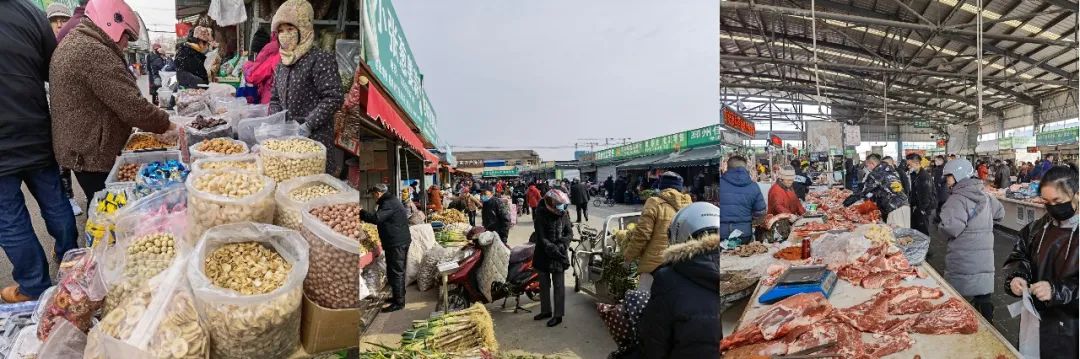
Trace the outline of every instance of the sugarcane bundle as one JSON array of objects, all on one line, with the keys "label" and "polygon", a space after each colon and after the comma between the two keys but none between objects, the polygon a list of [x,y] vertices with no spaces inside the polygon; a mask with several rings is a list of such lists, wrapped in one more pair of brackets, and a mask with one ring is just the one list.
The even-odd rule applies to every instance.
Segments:
[{"label": "sugarcane bundle", "polygon": [[438,243],[444,247],[459,247],[463,246],[468,243],[466,237],[463,232],[457,231],[445,231],[445,230],[435,234],[437,244]]},{"label": "sugarcane bundle", "polygon": [[460,223],[468,223],[467,218],[464,213],[456,209],[446,209],[432,215],[429,219],[431,221],[437,221],[441,222],[445,224]]},{"label": "sugarcane bundle", "polygon": [[495,337],[492,318],[484,306],[480,303],[475,303],[469,308],[435,317],[427,320],[414,320],[411,328],[402,334],[401,347],[410,350],[430,350],[449,353],[461,353],[485,349],[493,352],[497,351],[498,344]]}]

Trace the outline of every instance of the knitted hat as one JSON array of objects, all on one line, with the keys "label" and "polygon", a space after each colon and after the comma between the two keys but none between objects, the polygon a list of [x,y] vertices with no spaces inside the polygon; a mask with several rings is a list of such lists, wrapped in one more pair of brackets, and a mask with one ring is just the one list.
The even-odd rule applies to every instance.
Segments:
[{"label": "knitted hat", "polygon": [[72,12],[70,8],[64,4],[58,2],[54,2],[48,6],[46,10],[47,18],[51,20],[52,18],[57,17],[64,17],[68,18],[72,17]]},{"label": "knitted hat", "polygon": [[683,178],[676,173],[669,171],[664,173],[660,176],[659,183],[659,189],[662,190],[670,188],[682,191],[683,187]]},{"label": "knitted hat", "polygon": [[779,172],[780,178],[783,180],[794,180],[795,175],[795,170],[789,166],[784,166]]},{"label": "knitted hat", "polygon": [[[278,32],[279,25],[286,23],[295,26],[299,33],[299,38],[294,48],[286,49],[286,46],[282,46],[280,50],[281,56],[281,63],[287,66],[293,64],[307,53],[313,46],[315,39],[315,35],[313,25],[314,13],[311,4],[306,0],[287,0],[279,7],[272,20],[271,31]],[[283,41],[281,34],[278,34],[279,44],[287,44]]]}]

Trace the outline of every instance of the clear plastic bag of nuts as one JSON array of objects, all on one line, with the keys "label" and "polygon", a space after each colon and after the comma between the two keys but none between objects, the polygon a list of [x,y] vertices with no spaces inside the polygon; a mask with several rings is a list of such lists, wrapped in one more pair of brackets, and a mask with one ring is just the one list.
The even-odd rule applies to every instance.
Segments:
[{"label": "clear plastic bag of nuts", "polygon": [[117,243],[99,259],[103,281],[108,289],[108,295],[102,313],[107,314],[118,305],[121,300],[143,282],[159,274],[174,263],[178,259],[189,253],[193,246],[193,240],[186,237],[187,229],[187,213],[174,213],[169,215],[149,215],[139,214],[126,216],[118,219],[116,225]]},{"label": "clear plastic bag of nuts", "polygon": [[280,226],[296,230],[302,230],[302,217],[301,213],[305,204],[311,200],[325,196],[348,192],[353,193],[358,202],[359,194],[342,181],[328,174],[318,174],[290,179],[280,183],[275,192],[276,208],[274,224]]},{"label": "clear plastic bag of nuts", "polygon": [[[200,159],[214,157],[235,156],[249,154],[249,148],[245,142],[223,137],[220,138],[211,138],[192,144],[188,150],[190,154],[190,161],[196,161]],[[230,146],[235,149],[239,149],[239,152],[233,153],[222,153],[208,148],[200,150],[205,145],[209,145],[215,141],[220,143],[214,144],[216,148],[221,149],[221,145]]]},{"label": "clear plastic bag of nuts", "polygon": [[287,136],[278,138],[268,139],[258,144],[257,151],[262,161],[263,173],[276,181],[281,182],[292,178],[323,173],[326,171],[327,153],[325,146],[319,142],[301,136]]},{"label": "clear plastic bag of nuts", "polygon": [[185,183],[188,195],[188,225],[190,238],[199,238],[206,230],[219,225],[243,222],[272,223],[275,210],[273,194],[276,185],[272,179],[254,172],[244,171],[212,170],[203,171],[190,175]]},{"label": "clear plastic bag of nuts", "polygon": [[[202,314],[211,338],[211,358],[286,358],[296,350],[299,342],[302,284],[309,267],[309,247],[306,241],[295,231],[272,225],[248,222],[223,225],[211,229],[204,234],[189,259],[187,273],[196,301],[198,312]],[[213,251],[231,244],[238,244],[255,242],[276,252],[291,266],[282,284],[275,289],[263,294],[247,295],[215,285],[208,276],[205,261]]]},{"label": "clear plastic bag of nuts", "polygon": [[304,283],[304,292],[307,297],[320,306],[333,309],[355,308],[360,306],[359,294],[360,271],[358,264],[361,254],[359,237],[363,232],[360,227],[358,198],[355,193],[346,193],[314,199],[306,204],[302,213],[304,228],[301,232],[311,247],[311,263],[308,275]]},{"label": "clear plastic bag of nuts", "polygon": [[177,259],[167,270],[144,282],[122,298],[117,309],[104,315],[100,323],[91,330],[85,353],[85,358],[97,359],[112,358],[197,359],[208,357],[210,344],[208,332],[200,322],[191,288],[186,278],[187,257]]},{"label": "clear plastic bag of nuts", "polygon": [[261,159],[255,154],[249,153],[247,154],[210,157],[202,158],[194,161],[191,167],[192,172],[208,170],[238,170],[249,171],[258,173],[262,173]]}]

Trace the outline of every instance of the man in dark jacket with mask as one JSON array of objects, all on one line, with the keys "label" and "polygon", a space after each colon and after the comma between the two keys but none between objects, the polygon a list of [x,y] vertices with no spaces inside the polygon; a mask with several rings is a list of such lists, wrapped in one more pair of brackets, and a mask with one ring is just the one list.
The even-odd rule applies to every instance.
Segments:
[{"label": "man in dark jacket with mask", "polygon": [[391,297],[389,305],[383,309],[383,312],[392,312],[402,309],[405,303],[405,269],[407,255],[411,241],[407,212],[400,200],[390,192],[385,184],[376,184],[368,191],[377,201],[377,208],[375,212],[366,211],[361,207],[360,218],[365,222],[372,223],[376,225],[386,258],[387,270],[387,279],[391,289]]},{"label": "man in dark jacket with mask", "polygon": [[937,208],[936,191],[932,177],[927,169],[922,167],[922,156],[916,153],[911,153],[906,157],[907,167],[911,172],[910,205],[912,211],[911,218],[911,228],[929,236],[929,223],[932,213]]},{"label": "man in dark jacket with mask", "polygon": [[843,202],[844,206],[850,206],[862,199],[873,201],[881,212],[881,216],[888,224],[903,228],[911,228],[911,213],[907,195],[905,194],[903,185],[895,169],[886,163],[882,162],[880,155],[876,154],[869,154],[865,162],[865,167],[869,172],[860,190],[854,193]]},{"label": "man in dark jacket with mask", "polygon": [[481,201],[483,202],[482,215],[482,225],[485,229],[498,233],[501,239],[505,244],[508,240],[508,235],[511,223],[509,211],[498,197],[494,196],[491,188],[484,188],[481,193]]},{"label": "man in dark jacket with mask", "polygon": [[746,167],[747,163],[746,159],[740,156],[732,156],[727,161],[727,171],[721,177],[719,185],[719,194],[720,222],[719,235],[723,240],[736,239],[742,244],[747,243],[753,236],[752,224],[755,219],[764,217],[767,209],[766,203],[759,187],[751,178]]},{"label": "man in dark jacket with mask", "polygon": [[807,194],[812,183],[809,177],[808,177],[799,160],[796,159],[791,161],[791,165],[794,169],[795,173],[794,181],[792,187],[797,197],[801,200],[805,201]]}]

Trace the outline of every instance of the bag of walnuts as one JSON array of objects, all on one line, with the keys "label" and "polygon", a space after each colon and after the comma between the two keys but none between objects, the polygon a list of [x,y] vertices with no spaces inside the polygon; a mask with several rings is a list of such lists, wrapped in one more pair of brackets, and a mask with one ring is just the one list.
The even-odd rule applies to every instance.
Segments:
[{"label": "bag of walnuts", "polygon": [[198,239],[207,229],[224,224],[246,222],[272,223],[275,209],[273,194],[276,183],[271,179],[254,172],[243,171],[211,170],[189,175],[185,184],[188,194],[189,235]]},{"label": "bag of walnuts", "polygon": [[304,204],[316,198],[348,192],[352,193],[358,201],[359,194],[342,181],[328,174],[318,174],[290,179],[280,183],[275,191],[276,211],[273,224],[295,230],[302,230],[302,218],[301,214]]},{"label": "bag of walnuts", "polygon": [[201,314],[211,339],[210,358],[288,358],[299,346],[301,306],[303,291],[302,285],[309,266],[309,246],[298,232],[267,224],[246,222],[217,226],[205,232],[189,259],[187,274],[195,297],[196,309]]},{"label": "bag of walnuts", "polygon": [[352,308],[360,307],[359,293],[360,275],[359,261],[362,253],[360,238],[363,232],[360,226],[358,195],[352,192],[328,196],[312,200],[303,207],[303,236],[309,242],[311,262],[308,275],[304,282],[304,291],[307,297],[320,306],[333,309]]},{"label": "bag of walnuts", "polygon": [[327,153],[326,147],[320,142],[302,136],[287,136],[263,140],[257,147],[257,151],[262,161],[263,173],[276,181],[280,182],[297,177],[326,173]]}]

